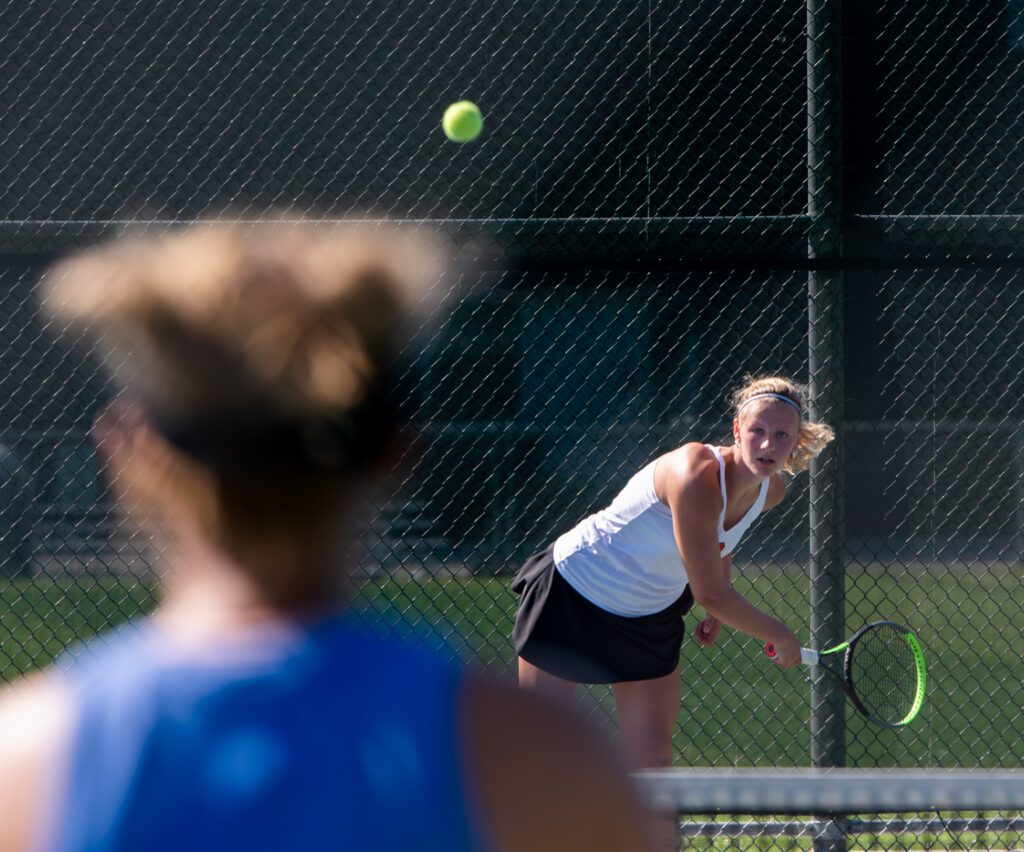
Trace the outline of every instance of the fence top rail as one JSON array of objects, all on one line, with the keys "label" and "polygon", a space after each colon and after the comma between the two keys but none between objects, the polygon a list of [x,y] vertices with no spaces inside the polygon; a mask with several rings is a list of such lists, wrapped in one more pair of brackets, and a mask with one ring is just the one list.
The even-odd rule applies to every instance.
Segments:
[{"label": "fence top rail", "polygon": [[867,769],[716,769],[672,769],[637,771],[633,776],[642,794],[655,808],[693,814],[732,813],[755,814],[837,814],[954,811],[1024,811],[1024,770]]},{"label": "fence top rail", "polygon": [[918,419],[861,421],[849,420],[844,423],[844,429],[853,432],[933,432],[984,431],[998,432],[1007,431],[1019,431],[1022,422],[1012,416],[999,419],[992,418],[978,419],[953,418],[937,419]]},{"label": "fence top rail", "polygon": [[[326,224],[353,219],[369,224],[388,222],[409,227],[421,227],[443,233],[458,242],[474,241],[474,253],[485,255],[496,252],[507,259],[527,255],[549,256],[629,255],[632,249],[693,257],[731,257],[735,255],[799,258],[806,254],[806,234],[812,219],[803,214],[785,215],[638,216],[607,217],[586,215],[563,217],[455,217],[433,218],[361,216],[357,214],[319,217],[314,214],[303,219]],[[188,223],[193,217],[172,216],[152,219],[0,219],[0,252],[13,254],[56,251],[123,232],[159,232]],[[217,218],[240,225],[256,224],[261,218],[225,215]],[[291,220],[287,215],[274,221],[287,223]]]},{"label": "fence top rail", "polygon": [[[862,235],[859,252],[847,251],[836,257],[816,257],[808,253],[808,240],[821,223],[808,213],[784,214],[737,213],[716,215],[521,217],[491,216],[422,218],[405,216],[387,217],[387,221],[445,233],[453,242],[466,245],[476,262],[559,268],[637,268],[699,270],[718,269],[754,269],[777,271],[866,269],[1019,268],[1024,261],[1020,238],[1024,235],[1024,215],[903,214],[892,216],[850,215],[844,222],[849,233]],[[130,230],[137,233],[158,232],[192,221],[193,216],[176,213],[162,218],[86,219],[76,218],[0,219],[0,253],[18,256],[52,254]],[[378,216],[343,214],[306,217],[306,221],[335,222],[355,216],[368,223],[386,221]],[[224,219],[240,224],[260,222],[260,218],[228,215]]]}]

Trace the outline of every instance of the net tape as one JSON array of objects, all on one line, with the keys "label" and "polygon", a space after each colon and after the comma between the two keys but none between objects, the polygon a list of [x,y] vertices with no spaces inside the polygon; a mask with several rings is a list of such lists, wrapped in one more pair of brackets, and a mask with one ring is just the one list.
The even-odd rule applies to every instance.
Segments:
[{"label": "net tape", "polygon": [[816,814],[897,813],[935,811],[1024,811],[1024,770],[947,770],[809,769],[776,770],[710,769],[649,770],[635,773],[634,778],[646,800],[655,808],[685,814],[735,813],[756,814]]}]

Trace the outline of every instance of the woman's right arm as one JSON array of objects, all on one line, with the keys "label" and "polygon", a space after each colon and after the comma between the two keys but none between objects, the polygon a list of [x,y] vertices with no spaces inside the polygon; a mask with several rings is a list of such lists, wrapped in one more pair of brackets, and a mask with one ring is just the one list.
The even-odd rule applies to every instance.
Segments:
[{"label": "woman's right arm", "polygon": [[775,661],[784,668],[800,663],[800,647],[793,632],[780,620],[757,608],[732,587],[723,574],[718,540],[718,518],[722,508],[722,500],[718,477],[718,464],[712,452],[702,445],[688,445],[670,459],[663,482],[665,498],[672,512],[675,538],[685,565],[690,586],[695,602],[720,621],[742,632],[774,644],[777,655]]}]

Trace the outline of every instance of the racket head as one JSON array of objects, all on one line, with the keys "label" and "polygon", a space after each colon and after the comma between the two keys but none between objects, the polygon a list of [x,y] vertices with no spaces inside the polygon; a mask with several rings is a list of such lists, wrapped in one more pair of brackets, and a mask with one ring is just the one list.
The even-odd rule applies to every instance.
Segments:
[{"label": "racket head", "polygon": [[879,621],[863,626],[845,645],[843,663],[843,677],[852,701],[860,712],[874,723],[891,728],[900,728],[912,723],[919,713],[924,701],[926,685],[926,669],[923,651],[919,641],[905,625],[888,621]]}]

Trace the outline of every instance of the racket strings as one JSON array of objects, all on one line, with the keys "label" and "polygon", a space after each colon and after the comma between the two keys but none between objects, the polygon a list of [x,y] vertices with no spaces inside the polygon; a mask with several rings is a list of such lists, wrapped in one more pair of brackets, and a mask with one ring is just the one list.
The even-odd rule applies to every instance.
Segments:
[{"label": "racket strings", "polygon": [[895,626],[881,625],[864,634],[851,650],[850,682],[859,699],[871,715],[891,724],[901,723],[911,711],[917,697],[918,677],[915,655],[904,632]]}]

